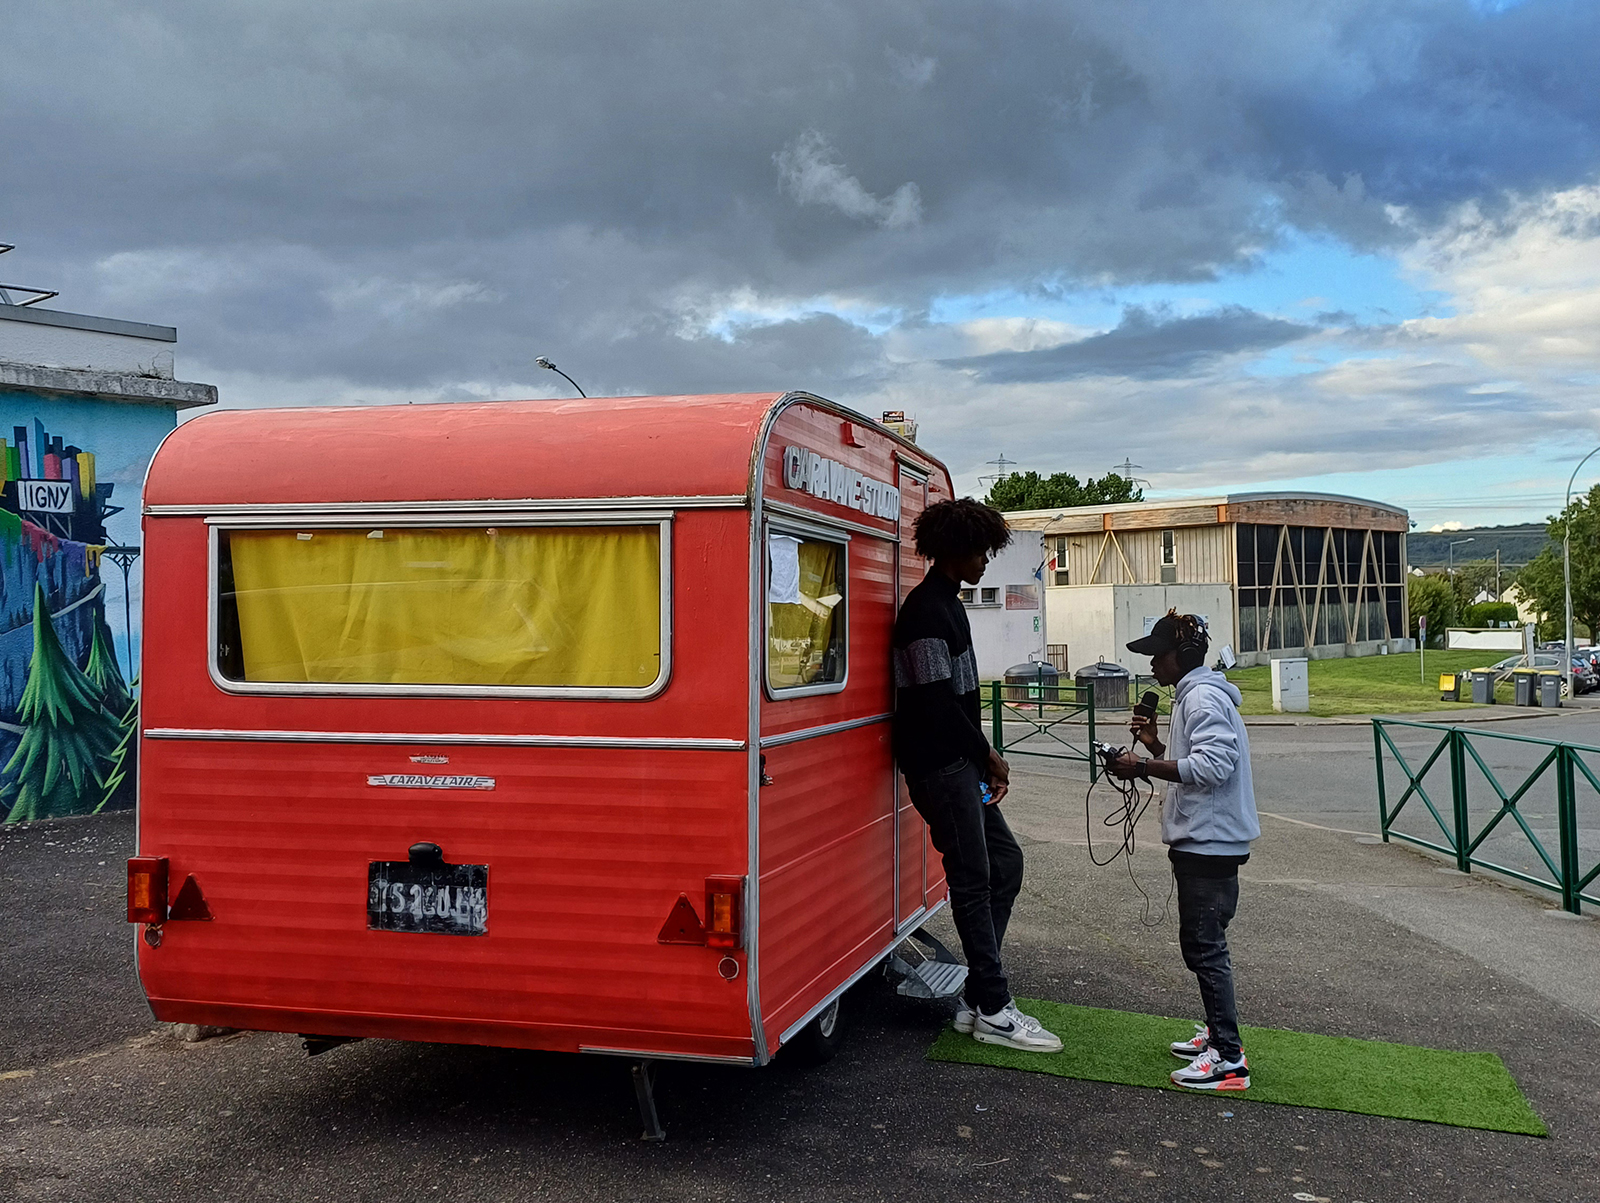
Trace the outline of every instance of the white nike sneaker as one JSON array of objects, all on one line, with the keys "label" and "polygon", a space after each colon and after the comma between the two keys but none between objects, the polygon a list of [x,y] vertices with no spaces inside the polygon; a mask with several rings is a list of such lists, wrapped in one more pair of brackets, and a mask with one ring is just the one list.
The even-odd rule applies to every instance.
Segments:
[{"label": "white nike sneaker", "polygon": [[1189,1060],[1199,1056],[1209,1045],[1209,1026],[1202,1024],[1195,1024],[1195,1034],[1190,1038],[1180,1041],[1174,1041],[1169,1046],[1171,1053],[1175,1056]]},{"label": "white nike sneaker", "polygon": [[958,1006],[952,1024],[955,1031],[960,1034],[971,1035],[974,1031],[977,1015],[977,1010],[963,998],[958,1001]]},{"label": "white nike sneaker", "polygon": [[1059,1037],[1045,1030],[1037,1020],[1021,1012],[1013,1002],[994,1015],[980,1013],[976,1016],[973,1035],[979,1041],[1031,1052],[1052,1053],[1061,1051],[1063,1044]]}]

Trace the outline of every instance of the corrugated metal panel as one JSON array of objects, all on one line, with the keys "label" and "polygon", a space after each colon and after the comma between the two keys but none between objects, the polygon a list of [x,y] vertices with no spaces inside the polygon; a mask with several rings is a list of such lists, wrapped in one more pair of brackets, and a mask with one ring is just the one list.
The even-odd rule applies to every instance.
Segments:
[{"label": "corrugated metal panel", "polygon": [[[474,1040],[472,1024],[495,1034],[484,1042],[573,1051],[581,1044],[750,1055],[744,986],[720,978],[716,950],[657,943],[658,931],[681,892],[702,912],[705,876],[745,872],[745,757],[733,752],[198,743],[146,740],[142,748],[140,851],[169,857],[175,882],[193,872],[210,906],[214,922],[169,922],[160,948],[139,947],[141,976],[158,1018],[208,1016],[206,1022],[228,1023],[228,1006],[282,1009],[282,1023],[254,1011],[248,1025],[333,1033],[351,1031],[347,1018],[394,1038]],[[449,862],[488,865],[488,934],[482,938],[367,931],[368,864],[376,860],[404,860],[410,844],[436,842]],[[377,788],[364,785],[369,774],[418,772],[410,754],[447,754],[450,772],[495,778],[492,792]]]},{"label": "corrugated metal panel", "polygon": [[886,944],[893,933],[893,834],[890,729],[881,723],[768,750],[767,771],[773,782],[761,788],[761,1010],[771,1040],[782,1032]]}]

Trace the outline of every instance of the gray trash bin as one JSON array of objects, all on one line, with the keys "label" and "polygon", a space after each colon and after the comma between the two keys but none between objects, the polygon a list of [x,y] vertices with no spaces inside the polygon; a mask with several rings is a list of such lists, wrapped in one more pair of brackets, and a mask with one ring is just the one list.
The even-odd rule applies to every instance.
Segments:
[{"label": "gray trash bin", "polygon": [[1480,669],[1470,672],[1472,702],[1479,704],[1494,704],[1494,693],[1495,675],[1492,670]]},{"label": "gray trash bin", "polygon": [[1529,669],[1519,669],[1512,672],[1514,699],[1514,705],[1521,707],[1534,707],[1540,704],[1538,688],[1538,673]]},{"label": "gray trash bin", "polygon": [[1545,707],[1556,708],[1561,707],[1561,690],[1562,678],[1559,672],[1546,671],[1539,674],[1539,682],[1540,704]]},{"label": "gray trash bin", "polygon": [[1040,702],[1053,704],[1059,702],[1059,672],[1052,664],[1045,662],[1030,662],[1012,666],[1005,670],[1003,691],[1006,702]]},{"label": "gray trash bin", "polygon": [[1076,683],[1081,686],[1092,686],[1095,710],[1117,710],[1130,708],[1129,689],[1131,674],[1119,664],[1101,661],[1093,665],[1080,668],[1074,675]]}]

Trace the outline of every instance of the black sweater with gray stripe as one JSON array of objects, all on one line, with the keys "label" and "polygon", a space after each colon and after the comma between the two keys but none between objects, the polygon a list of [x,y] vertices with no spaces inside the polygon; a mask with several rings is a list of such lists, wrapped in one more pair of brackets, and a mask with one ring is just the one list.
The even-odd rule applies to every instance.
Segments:
[{"label": "black sweater with gray stripe", "polygon": [[913,781],[938,771],[964,757],[974,762],[985,776],[989,745],[982,731],[977,673],[968,617],[958,595],[958,585],[940,572],[930,570],[921,584],[911,590],[896,619],[893,636],[893,664],[897,698],[892,744],[899,767]]}]

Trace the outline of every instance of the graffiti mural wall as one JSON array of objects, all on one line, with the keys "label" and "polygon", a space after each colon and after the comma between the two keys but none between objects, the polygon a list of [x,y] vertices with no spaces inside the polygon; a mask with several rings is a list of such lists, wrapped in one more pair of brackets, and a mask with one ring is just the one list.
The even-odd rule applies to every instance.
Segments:
[{"label": "graffiti mural wall", "polygon": [[173,408],[0,389],[0,705],[0,823],[87,814],[132,804],[139,639],[139,491],[153,451],[176,421]]}]

